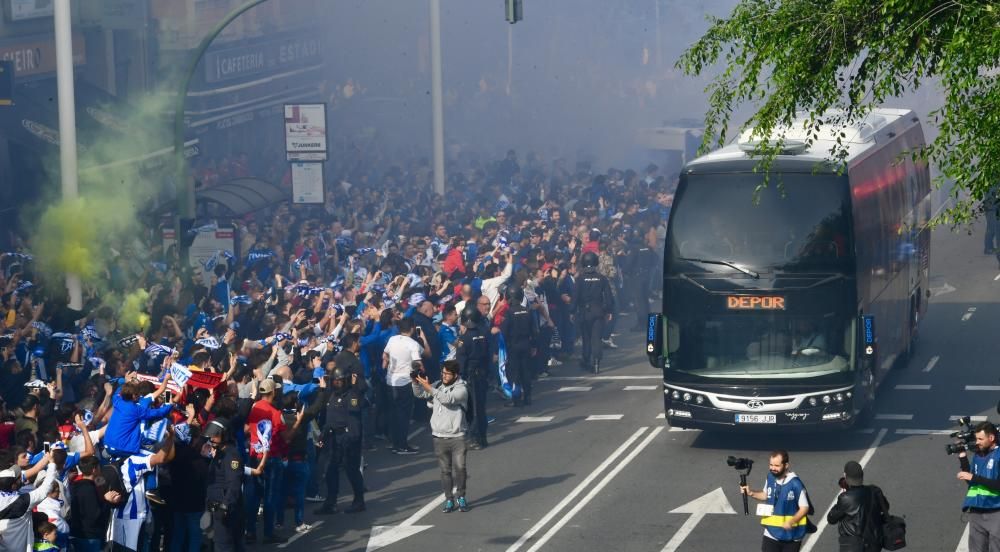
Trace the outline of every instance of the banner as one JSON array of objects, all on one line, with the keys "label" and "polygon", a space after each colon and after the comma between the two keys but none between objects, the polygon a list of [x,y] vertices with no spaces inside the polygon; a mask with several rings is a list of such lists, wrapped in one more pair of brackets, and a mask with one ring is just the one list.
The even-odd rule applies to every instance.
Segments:
[{"label": "banner", "polygon": [[293,192],[293,202],[297,204],[324,204],[323,163],[315,162],[292,162],[291,167],[291,173]]},{"label": "banner", "polygon": [[182,387],[186,385],[192,374],[192,372],[186,367],[178,363],[173,363],[170,368],[170,372],[172,381],[177,383],[178,386]]},{"label": "banner", "polygon": [[291,161],[325,161],[327,157],[327,135],[326,108],[325,104],[285,104],[284,109],[284,122],[287,159]]},{"label": "banner", "polygon": [[[159,377],[150,375],[142,374],[137,374],[136,378],[141,381],[148,381],[152,383],[158,387],[162,382]],[[167,390],[172,393],[177,394],[181,393],[181,386],[174,381],[170,381],[167,386]]]}]

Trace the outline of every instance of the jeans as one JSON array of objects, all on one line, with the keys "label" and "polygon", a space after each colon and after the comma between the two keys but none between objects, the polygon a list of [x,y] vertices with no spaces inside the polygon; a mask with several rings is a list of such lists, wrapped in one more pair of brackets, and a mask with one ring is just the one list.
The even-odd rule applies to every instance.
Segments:
[{"label": "jeans", "polygon": [[173,512],[173,528],[171,538],[170,552],[200,552],[203,533],[200,527],[200,520],[202,516],[202,512]]},{"label": "jeans", "polygon": [[[294,517],[295,525],[298,526],[304,523],[304,515],[306,488],[311,472],[311,467],[308,461],[304,460],[300,461],[289,461],[288,465],[285,469],[285,496],[291,495],[294,500]],[[284,523],[284,501],[281,501],[278,511],[277,518],[279,523]]]},{"label": "jeans", "polygon": [[[258,509],[263,500],[264,536],[272,536],[274,533],[277,510],[284,506],[281,501],[284,495],[281,491],[283,480],[284,467],[280,459],[268,459],[263,474],[257,478],[251,478],[245,485],[244,493],[246,500],[246,532],[252,535],[256,535]],[[251,459],[252,468],[259,464],[259,459]]]},{"label": "jeans", "polygon": [[397,387],[389,386],[391,405],[392,403],[392,417],[390,425],[390,434],[394,448],[399,449],[408,447],[408,434],[409,424],[413,409],[414,397],[411,385],[406,385]]},{"label": "jeans", "polygon": [[72,548],[74,552],[101,552],[104,544],[104,539],[85,539],[72,537],[71,542]]},{"label": "jeans", "polygon": [[467,476],[466,465],[467,447],[465,441],[462,437],[452,438],[442,438],[434,437],[433,442],[434,448],[441,472],[441,481],[444,494],[448,500],[453,500],[455,496],[464,497],[466,493],[466,482]]}]

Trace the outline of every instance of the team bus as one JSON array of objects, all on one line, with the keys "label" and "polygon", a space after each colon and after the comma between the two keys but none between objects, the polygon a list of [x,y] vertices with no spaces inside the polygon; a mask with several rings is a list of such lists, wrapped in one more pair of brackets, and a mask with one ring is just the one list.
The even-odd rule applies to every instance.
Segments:
[{"label": "team bus", "polygon": [[[870,114],[863,124],[846,128],[820,128],[820,139],[807,146],[801,120],[786,130],[783,148],[771,166],[769,184],[753,203],[753,192],[762,182],[748,131],[735,143],[685,164],[673,203],[665,244],[662,313],[648,316],[647,351],[651,364],[662,369],[665,413],[669,425],[684,428],[844,428],[870,416],[879,382],[895,364],[906,363],[927,307],[930,238],[927,223],[931,215],[930,182],[928,167],[908,154],[925,143],[918,117],[910,110],[880,109]],[[828,163],[829,153],[838,135],[847,147],[846,166]]]}]

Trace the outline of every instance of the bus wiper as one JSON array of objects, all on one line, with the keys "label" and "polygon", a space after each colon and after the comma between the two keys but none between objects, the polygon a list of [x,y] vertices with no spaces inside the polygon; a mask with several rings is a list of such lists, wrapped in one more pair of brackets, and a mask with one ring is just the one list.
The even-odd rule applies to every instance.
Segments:
[{"label": "bus wiper", "polygon": [[679,260],[694,262],[705,264],[710,264],[726,266],[734,269],[740,272],[750,276],[755,279],[759,279],[759,273],[728,261],[693,258],[679,257]]}]

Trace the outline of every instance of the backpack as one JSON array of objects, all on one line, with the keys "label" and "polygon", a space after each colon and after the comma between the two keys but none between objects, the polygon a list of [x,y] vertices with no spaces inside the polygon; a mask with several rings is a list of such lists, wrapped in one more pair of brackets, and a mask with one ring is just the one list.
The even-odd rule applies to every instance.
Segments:
[{"label": "backpack", "polygon": [[906,545],[906,523],[904,518],[897,516],[887,515],[886,520],[883,525],[882,530],[883,534],[882,539],[882,547],[886,550],[893,551],[903,549]]}]

